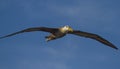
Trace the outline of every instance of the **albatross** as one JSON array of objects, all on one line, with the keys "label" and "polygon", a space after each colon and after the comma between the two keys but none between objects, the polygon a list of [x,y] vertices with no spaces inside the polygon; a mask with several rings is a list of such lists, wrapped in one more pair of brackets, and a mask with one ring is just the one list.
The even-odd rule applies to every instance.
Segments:
[{"label": "albatross", "polygon": [[67,25],[59,28],[55,28],[41,27],[34,27],[25,29],[11,34],[6,35],[2,37],[0,37],[0,39],[12,36],[18,34],[28,32],[39,31],[48,32],[51,34],[49,36],[45,36],[47,42],[53,40],[63,37],[68,34],[73,34],[79,36],[93,39],[102,43],[106,45],[107,46],[108,46],[117,50],[118,48],[110,42],[107,40],[96,34],[86,32],[78,30],[74,30],[69,26]]}]

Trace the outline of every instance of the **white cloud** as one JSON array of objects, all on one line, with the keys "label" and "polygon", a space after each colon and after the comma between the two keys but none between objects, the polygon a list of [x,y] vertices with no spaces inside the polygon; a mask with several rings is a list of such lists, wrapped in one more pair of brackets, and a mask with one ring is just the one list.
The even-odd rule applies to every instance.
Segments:
[{"label": "white cloud", "polygon": [[107,27],[109,23],[110,26],[109,27],[113,25],[115,23],[113,23],[119,15],[118,10],[113,8],[114,7],[109,8],[111,7],[106,7],[106,4],[101,4],[101,2],[95,2],[85,1],[87,2],[83,1],[80,1],[76,4],[71,4],[70,6],[68,5],[69,6],[65,5],[53,4],[48,5],[48,6],[51,10],[51,11],[55,12],[55,13],[60,15],[61,16],[70,18],[76,22],[78,23],[76,24],[86,25],[90,25],[88,26],[92,25],[93,28],[94,24],[96,24],[95,27],[97,26],[102,27]]},{"label": "white cloud", "polygon": [[19,64],[17,69],[71,69],[64,63],[53,61],[44,61],[44,62],[39,60],[37,61],[24,61]]}]

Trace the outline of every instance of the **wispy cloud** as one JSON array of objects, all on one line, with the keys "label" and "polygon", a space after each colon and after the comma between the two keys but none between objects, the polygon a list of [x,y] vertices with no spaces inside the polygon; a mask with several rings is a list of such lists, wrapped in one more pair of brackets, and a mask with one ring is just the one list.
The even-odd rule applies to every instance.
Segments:
[{"label": "wispy cloud", "polygon": [[64,63],[63,63],[56,61],[58,62],[54,61],[43,61],[45,62],[41,61],[37,60],[39,61],[26,61],[26,60],[22,62],[17,66],[17,69],[71,69]]},{"label": "wispy cloud", "polygon": [[102,5],[101,2],[93,1],[95,2],[89,1],[84,2],[86,1],[79,1],[75,4],[73,4],[69,6],[70,5],[66,5],[54,4],[54,3],[48,6],[52,11],[58,14],[60,14],[60,16],[62,16],[74,19],[79,24],[88,26],[87,25],[91,26],[90,25],[94,26],[94,24],[96,24],[95,27],[96,25],[100,26],[105,27],[103,26],[107,27],[109,23],[109,27],[115,23],[113,23],[119,16],[118,17],[119,13],[116,12],[120,11],[118,9],[114,9],[114,7],[110,8],[108,5],[110,4],[107,5],[103,3]]}]

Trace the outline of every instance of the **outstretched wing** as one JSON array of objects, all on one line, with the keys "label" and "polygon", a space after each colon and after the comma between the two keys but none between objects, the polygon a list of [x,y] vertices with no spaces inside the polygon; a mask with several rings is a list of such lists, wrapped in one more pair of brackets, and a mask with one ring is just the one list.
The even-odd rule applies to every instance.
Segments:
[{"label": "outstretched wing", "polygon": [[35,27],[33,28],[28,28],[14,33],[7,35],[6,35],[2,37],[0,37],[0,39],[12,36],[18,34],[26,32],[30,32],[37,31],[42,31],[47,32],[54,33],[59,30],[57,28],[53,28],[41,27]]},{"label": "outstretched wing", "polygon": [[78,30],[71,32],[68,33],[70,34],[74,34],[80,36],[86,37],[89,38],[94,39],[106,45],[115,49],[119,49],[117,47],[105,39],[98,35],[86,32],[80,31],[76,31]]}]

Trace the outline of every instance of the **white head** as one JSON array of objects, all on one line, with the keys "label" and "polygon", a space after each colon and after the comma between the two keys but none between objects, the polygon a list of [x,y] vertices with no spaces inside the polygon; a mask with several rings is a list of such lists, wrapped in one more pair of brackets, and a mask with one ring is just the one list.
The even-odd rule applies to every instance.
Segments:
[{"label": "white head", "polygon": [[67,25],[62,28],[65,30],[69,30],[69,26]]},{"label": "white head", "polygon": [[67,26],[63,26],[61,29],[61,31],[65,33],[70,32],[74,31],[73,30],[70,26],[66,25]]}]

